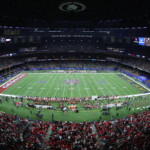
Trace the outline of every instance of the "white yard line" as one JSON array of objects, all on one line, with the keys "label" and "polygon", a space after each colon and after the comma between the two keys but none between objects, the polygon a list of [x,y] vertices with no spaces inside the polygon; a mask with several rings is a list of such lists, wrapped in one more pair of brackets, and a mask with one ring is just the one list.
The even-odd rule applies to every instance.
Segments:
[{"label": "white yard line", "polygon": [[55,78],[54,78],[52,83],[46,95],[47,97],[48,93],[51,93],[49,92],[51,89],[51,88],[55,82],[56,78],[56,75]]},{"label": "white yard line", "polygon": [[60,78],[59,78],[57,86],[57,90],[56,88],[55,91],[54,97],[55,97],[58,91],[58,89],[60,86],[60,80],[61,82]]},{"label": "white yard line", "polygon": [[[69,87],[71,95],[72,98],[72,85],[71,83],[71,87]],[[69,80],[72,80],[72,73],[71,75],[71,79]],[[69,84],[69,86],[70,86],[70,85]]]},{"label": "white yard line", "polygon": [[[110,92],[110,95],[113,95],[111,91],[111,90],[108,89],[107,85],[105,86],[104,84],[104,86],[107,90],[109,94]],[[108,81],[106,80],[105,80],[106,79],[102,76],[100,76],[103,80],[104,78],[104,81]],[[109,85],[109,80],[108,83]]]},{"label": "white yard line", "polygon": [[[32,94],[37,90],[34,90],[40,87],[38,86],[35,87],[37,88],[33,88],[31,93],[31,90],[30,92],[30,96],[32,96]],[[30,83],[26,84],[26,87],[29,87],[27,86],[28,84],[31,88],[33,86],[29,84],[31,83],[29,82]],[[30,91],[26,89],[26,92],[23,94],[27,95],[25,94],[29,92]],[[29,79],[31,79],[35,76],[31,76],[31,78]],[[41,77],[40,76],[40,78],[41,78]]]},{"label": "white yard line", "polygon": [[[122,83],[117,80],[117,84],[120,85],[120,89],[121,89],[121,91],[123,94],[126,95],[126,93],[125,90],[127,89],[127,86],[125,87],[124,88],[122,86],[125,86],[121,84]],[[118,76],[116,75],[115,78],[118,78]],[[130,90],[133,90],[133,88],[130,88]],[[124,82],[127,83],[127,82]],[[121,78],[120,78],[121,79]],[[123,88],[123,89],[122,89]]]},{"label": "white yard line", "polygon": [[[19,80],[19,85],[17,86],[21,87],[20,86],[22,87],[21,88],[16,90],[15,88],[15,92],[19,93],[17,92],[19,91],[23,91],[21,90],[25,87],[23,86],[21,86],[26,80],[27,82],[30,78],[29,77],[24,80],[20,79],[22,80]],[[12,93],[10,92],[14,90],[13,88],[12,90],[8,89],[11,90],[8,92]],[[16,81],[16,83],[17,83],[17,82]]]},{"label": "white yard line", "polygon": [[[96,79],[97,77],[99,81],[99,79],[97,75],[95,79],[94,77],[94,80],[96,85],[99,89],[99,87],[96,82]],[[103,94],[104,95],[105,95],[102,88],[101,90],[100,88],[100,90]]]},{"label": "white yard line", "polygon": [[[35,87],[37,88],[34,88],[31,94],[32,97],[32,94],[36,92],[37,94],[37,90],[35,90],[39,88],[40,90],[41,85],[37,86]],[[43,76],[39,76],[41,77],[37,79],[39,80],[42,80],[43,78]],[[35,95],[38,96],[40,94]],[[37,80],[36,79],[36,81],[37,81]],[[27,92],[28,92],[28,91],[27,90]]]},{"label": "white yard line", "polygon": [[[121,91],[123,91],[124,95],[126,95],[126,92],[124,92],[125,90],[123,89],[125,89],[127,88],[121,89],[122,87],[122,84],[120,84],[120,83],[117,79],[117,84],[121,85],[120,87]],[[133,87],[134,86],[129,87],[127,86],[130,91],[133,91],[130,93],[134,93],[133,90],[134,92]],[[120,79],[124,81],[125,81],[126,84],[130,84],[121,78]],[[116,76],[118,77],[120,76],[117,76],[117,73]]]},{"label": "white yard line", "polygon": [[[110,88],[113,84],[108,78],[108,85],[110,85]],[[114,91],[119,94],[116,95],[120,95],[117,89]],[[113,92],[109,92],[113,95],[115,95],[111,93]],[[105,78],[105,77],[104,76],[104,78]],[[112,84],[110,84],[110,83],[111,83]],[[116,87],[115,86],[115,88],[116,88]],[[111,90],[110,89],[110,91],[111,91]]]},{"label": "white yard line", "polygon": [[[62,86],[63,90],[63,99],[64,97],[64,96],[66,88],[64,81],[63,82]],[[65,80],[67,80],[66,78]]]},{"label": "white yard line", "polygon": [[[43,88],[47,89],[44,87],[46,87],[49,82],[49,81],[51,78],[50,76],[49,79],[47,82],[42,88]],[[41,93],[42,91],[43,93],[42,89],[38,94],[40,95]],[[41,78],[43,78],[42,76]],[[41,89],[41,88],[40,87],[40,89]]]},{"label": "white yard line", "polygon": [[[91,86],[94,91],[95,95],[98,95],[97,92],[96,92],[94,87],[92,86],[94,85],[89,83]],[[93,81],[92,77],[93,78],[90,74],[90,76]],[[86,80],[89,82],[88,79]],[[95,80],[95,77],[94,78]]]},{"label": "white yard line", "polygon": [[80,97],[82,97],[81,94],[80,85],[79,87],[80,80],[78,84],[79,93]]},{"label": "white yard line", "polygon": [[[87,86],[85,86],[85,82],[83,76],[82,77],[83,74],[81,72],[81,77],[84,85],[86,89]],[[87,89],[86,91],[88,95],[86,96],[90,96],[89,92],[88,91]]]},{"label": "white yard line", "polygon": [[73,87],[72,89],[72,84],[70,89],[71,93],[71,98],[73,96],[72,93],[73,89],[72,91]]}]

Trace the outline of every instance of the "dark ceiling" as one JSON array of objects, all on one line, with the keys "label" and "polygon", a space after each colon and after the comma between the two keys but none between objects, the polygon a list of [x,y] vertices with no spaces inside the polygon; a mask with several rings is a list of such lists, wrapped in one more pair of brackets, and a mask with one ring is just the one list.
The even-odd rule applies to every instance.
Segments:
[{"label": "dark ceiling", "polygon": [[31,26],[39,27],[64,26],[83,26],[83,27],[87,25],[97,27],[115,27],[138,26],[150,26],[150,5],[148,4],[148,0],[63,0],[7,0],[3,0],[0,4],[0,25],[15,26]]}]

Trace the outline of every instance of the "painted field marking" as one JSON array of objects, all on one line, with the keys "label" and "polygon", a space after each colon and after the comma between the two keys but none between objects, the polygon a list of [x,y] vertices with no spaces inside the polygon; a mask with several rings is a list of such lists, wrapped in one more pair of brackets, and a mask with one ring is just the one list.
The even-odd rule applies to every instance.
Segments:
[{"label": "painted field marking", "polygon": [[1,85],[0,86],[0,87],[4,85],[8,82],[20,75],[21,73],[17,75],[10,79],[6,82]]},{"label": "painted field marking", "polygon": [[14,84],[16,83],[23,78],[29,74],[24,74],[22,73],[18,75],[6,82],[0,86],[0,93],[4,92],[4,91]]},{"label": "painted field marking", "polygon": [[34,89],[32,87],[28,87],[28,89]]},{"label": "painted field marking", "polygon": [[[113,98],[120,98],[133,97],[143,96],[150,95],[150,93],[145,93],[141,94],[130,95],[116,96]],[[22,95],[16,95],[4,94],[0,94],[0,96],[4,96],[13,97],[20,97]],[[150,106],[150,105],[148,106],[149,108]],[[104,99],[106,98],[101,98]]]},{"label": "painted field marking", "polygon": [[122,73],[122,74],[128,78],[141,86],[146,89],[150,92],[150,89],[149,89],[136,81],[126,75]]},{"label": "painted field marking", "polygon": [[116,89],[116,87],[111,87],[111,89]]}]

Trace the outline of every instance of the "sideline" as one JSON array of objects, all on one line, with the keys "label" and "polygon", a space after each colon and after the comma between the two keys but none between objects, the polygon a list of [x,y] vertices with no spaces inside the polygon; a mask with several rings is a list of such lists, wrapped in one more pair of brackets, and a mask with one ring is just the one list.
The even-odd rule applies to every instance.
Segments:
[{"label": "sideline", "polygon": [[[115,96],[112,98],[121,98],[134,97],[143,96],[150,95],[150,93],[145,93],[141,94],[127,95]],[[0,94],[0,96],[13,97],[26,97],[28,96],[16,95],[4,94]],[[99,98],[102,100],[103,99],[107,99],[105,98]],[[111,96],[110,96],[111,98],[113,97]]]},{"label": "sideline", "polygon": [[125,74],[123,72],[122,74],[128,78],[141,86],[146,89],[150,92],[150,89],[149,89],[136,81]]}]

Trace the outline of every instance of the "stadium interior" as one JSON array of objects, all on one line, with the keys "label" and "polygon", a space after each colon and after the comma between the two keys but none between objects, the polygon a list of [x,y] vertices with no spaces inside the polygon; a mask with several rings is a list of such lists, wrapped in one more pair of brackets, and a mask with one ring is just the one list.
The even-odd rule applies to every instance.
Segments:
[{"label": "stadium interior", "polygon": [[147,0],[128,0],[124,1],[116,0],[57,0],[5,0],[0,2],[0,149],[5,150],[24,150],[28,149],[49,150],[140,150],[149,150],[150,146],[150,8]]}]

